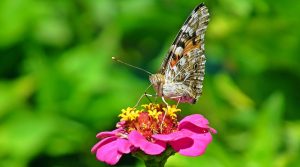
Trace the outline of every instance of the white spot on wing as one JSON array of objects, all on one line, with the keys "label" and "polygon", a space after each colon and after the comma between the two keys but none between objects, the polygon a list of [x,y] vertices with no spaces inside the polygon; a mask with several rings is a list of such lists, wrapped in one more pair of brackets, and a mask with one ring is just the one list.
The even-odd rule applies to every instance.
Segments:
[{"label": "white spot on wing", "polygon": [[192,18],[197,18],[198,17],[198,13],[196,12],[192,14]]},{"label": "white spot on wing", "polygon": [[177,55],[181,55],[183,51],[183,48],[182,47],[178,47],[176,48],[174,53]]},{"label": "white spot on wing", "polygon": [[184,30],[189,26],[187,25],[183,25],[181,29],[182,31],[186,31]]},{"label": "white spot on wing", "polygon": [[186,28],[184,32],[189,32],[191,29],[187,24],[186,27]]},{"label": "white spot on wing", "polygon": [[173,69],[176,74],[177,72],[177,66],[175,66],[171,69]]},{"label": "white spot on wing", "polygon": [[196,63],[196,59],[193,58],[191,61],[192,63]]},{"label": "white spot on wing", "polygon": [[205,35],[203,34],[205,33],[201,34],[200,38],[203,40]]},{"label": "white spot on wing", "polygon": [[188,32],[190,37],[191,36],[192,36],[194,31],[192,30],[194,29],[190,29]]},{"label": "white spot on wing", "polygon": [[203,87],[202,83],[201,85],[196,85],[196,88],[202,89]]},{"label": "white spot on wing", "polygon": [[205,49],[204,44],[201,44],[201,49],[205,50],[203,49]]},{"label": "white spot on wing", "polygon": [[186,59],[184,57],[182,57],[179,62],[182,67],[185,63],[186,61]]},{"label": "white spot on wing", "polygon": [[201,33],[201,29],[197,29],[196,31],[196,35],[199,36]]},{"label": "white spot on wing", "polygon": [[171,45],[170,50],[170,51],[174,49],[175,45]]}]

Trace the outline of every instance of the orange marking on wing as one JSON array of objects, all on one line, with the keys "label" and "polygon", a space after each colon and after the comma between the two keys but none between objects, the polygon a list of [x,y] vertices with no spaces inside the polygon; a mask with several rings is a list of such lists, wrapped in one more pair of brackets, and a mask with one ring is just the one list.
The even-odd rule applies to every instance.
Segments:
[{"label": "orange marking on wing", "polygon": [[171,63],[171,67],[174,67],[178,61],[177,58],[178,60],[178,56],[176,56],[176,60],[172,60]]},{"label": "orange marking on wing", "polygon": [[190,51],[196,48],[199,48],[200,46],[200,42],[195,44],[195,46],[192,41],[193,40],[189,40],[188,42],[187,40],[185,47],[183,51],[183,55],[185,55]]},{"label": "orange marking on wing", "polygon": [[176,63],[175,59],[174,61],[173,59],[171,62],[171,67],[174,67]]}]

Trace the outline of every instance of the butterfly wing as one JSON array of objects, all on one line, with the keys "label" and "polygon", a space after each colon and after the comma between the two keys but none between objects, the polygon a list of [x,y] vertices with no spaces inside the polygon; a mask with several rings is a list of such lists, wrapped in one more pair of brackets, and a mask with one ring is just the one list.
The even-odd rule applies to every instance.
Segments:
[{"label": "butterfly wing", "polygon": [[190,97],[197,99],[201,95],[202,91],[202,84],[204,77],[205,64],[204,45],[204,37],[207,27],[209,19],[209,15],[207,7],[202,3],[195,8],[192,13],[187,19],[181,29],[171,47],[166,58],[163,63],[161,67],[160,73],[164,75],[166,83],[182,83],[191,89],[187,91],[190,92]]}]

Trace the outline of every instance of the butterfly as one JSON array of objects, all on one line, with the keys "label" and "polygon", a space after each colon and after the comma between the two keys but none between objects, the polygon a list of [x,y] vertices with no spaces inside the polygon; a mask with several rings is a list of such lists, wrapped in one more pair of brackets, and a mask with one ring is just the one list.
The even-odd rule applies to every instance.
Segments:
[{"label": "butterfly", "polygon": [[206,60],[204,52],[204,37],[207,27],[209,20],[209,15],[207,7],[202,2],[193,10],[191,14],[184,23],[176,37],[168,52],[166,57],[162,64],[160,69],[158,73],[150,75],[149,79],[155,90],[158,96],[164,97],[182,103],[196,103],[199,97],[201,96],[205,71],[205,64]]}]

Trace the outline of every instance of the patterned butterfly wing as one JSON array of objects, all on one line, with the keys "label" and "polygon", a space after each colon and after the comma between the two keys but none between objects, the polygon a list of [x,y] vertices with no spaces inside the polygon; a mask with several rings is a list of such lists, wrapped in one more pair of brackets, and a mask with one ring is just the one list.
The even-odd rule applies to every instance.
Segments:
[{"label": "patterned butterfly wing", "polygon": [[[187,19],[182,27],[170,49],[167,57],[164,61],[161,68],[160,73],[164,75],[166,84],[170,85],[174,85],[182,84],[187,87],[182,88],[194,101],[191,101],[194,103],[202,93],[202,89],[205,69],[204,41],[204,37],[207,27],[209,19],[209,15],[207,7],[202,3],[195,8],[192,13]],[[174,89],[169,89],[170,91],[174,91]]]},{"label": "patterned butterfly wing", "polygon": [[202,3],[195,8],[190,16],[189,16],[180,30],[168,53],[166,58],[163,62],[159,73],[151,75],[149,79],[153,86],[159,96],[165,97],[181,102],[195,103],[202,92],[202,84],[204,77],[205,64],[204,45],[204,35],[208,24],[209,18],[209,14],[206,6]]}]

